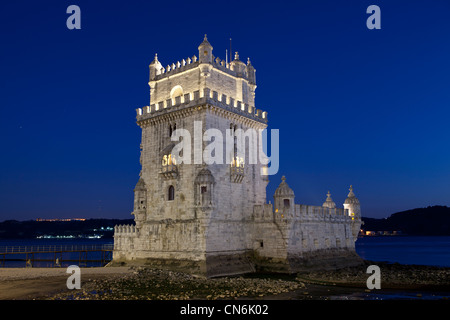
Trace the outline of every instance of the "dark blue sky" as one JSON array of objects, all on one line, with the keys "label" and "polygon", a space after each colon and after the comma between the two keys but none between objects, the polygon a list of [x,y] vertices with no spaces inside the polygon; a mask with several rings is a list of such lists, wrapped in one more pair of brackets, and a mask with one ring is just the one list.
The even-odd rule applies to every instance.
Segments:
[{"label": "dark blue sky", "polygon": [[[257,71],[256,106],[269,113],[269,128],[280,130],[280,172],[272,178],[267,190],[269,201],[283,174],[296,193],[296,203],[322,205],[329,189],[335,202],[341,207],[351,183],[361,203],[363,216],[384,217],[398,211],[431,205],[450,205],[450,18],[450,3],[446,1],[313,0],[309,1],[179,1],[3,1],[0,6],[0,220],[17,219],[84,217],[129,218],[133,203],[133,188],[138,179],[140,130],[135,123],[135,109],[149,104],[148,67],[156,51],[163,66],[198,53],[197,48],[206,32],[217,56],[223,58],[232,36],[234,51],[239,51],[242,61],[249,57]],[[81,7],[81,30],[68,30],[66,9],[71,3]],[[366,9],[371,3],[381,7],[381,30],[368,30]]]}]

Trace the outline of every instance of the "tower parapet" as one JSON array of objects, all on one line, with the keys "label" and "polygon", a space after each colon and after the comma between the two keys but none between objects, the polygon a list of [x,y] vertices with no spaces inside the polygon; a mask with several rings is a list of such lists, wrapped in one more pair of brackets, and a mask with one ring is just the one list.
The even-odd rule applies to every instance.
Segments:
[{"label": "tower parapet", "polygon": [[184,94],[174,98],[156,102],[155,104],[136,109],[138,123],[143,120],[159,116],[169,112],[191,108],[200,105],[210,104],[208,105],[219,107],[225,110],[251,119],[260,122],[267,123],[268,119],[268,113],[259,109],[256,109],[254,106],[244,103],[217,91],[212,91],[208,88],[204,88],[202,91],[198,90],[193,92]]},{"label": "tower parapet", "polygon": [[198,58],[196,55],[168,65],[164,68],[157,55],[149,66],[150,70],[149,84],[150,88],[150,105],[136,110],[139,116],[150,114],[154,116],[160,115],[162,110],[176,106],[204,102],[198,100],[203,98],[209,99],[208,103],[220,103],[219,107],[224,107],[263,122],[267,122],[267,113],[255,108],[256,71],[248,58],[247,64],[239,60],[239,55],[236,51],[235,59],[229,63],[212,54],[213,48],[205,36],[203,41],[198,48]]},{"label": "tower parapet", "polygon": [[206,61],[200,61],[198,57],[194,55],[173,63],[169,64],[165,67],[157,60],[157,54],[155,54],[155,60],[150,65],[150,81],[155,81],[187,71],[196,68],[202,63],[206,63],[210,64],[215,68],[231,76],[244,78],[253,84],[256,84],[256,71],[252,64],[251,66],[250,58],[248,58],[247,65],[239,60],[239,55],[236,51],[235,58],[232,62],[227,62],[219,57],[214,57],[213,54],[211,60],[207,59]]}]

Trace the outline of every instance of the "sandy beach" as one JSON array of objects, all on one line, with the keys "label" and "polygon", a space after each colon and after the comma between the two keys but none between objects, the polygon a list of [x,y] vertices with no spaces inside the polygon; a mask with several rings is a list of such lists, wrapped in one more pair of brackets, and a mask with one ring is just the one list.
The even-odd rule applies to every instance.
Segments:
[{"label": "sandy beach", "polygon": [[382,290],[366,290],[366,280],[368,276],[365,272],[367,267],[372,262],[366,262],[363,266],[341,269],[333,271],[314,271],[293,275],[247,275],[236,277],[225,277],[210,279],[205,279],[181,273],[141,267],[115,267],[81,268],[81,290],[67,290],[66,282],[70,274],[66,273],[66,268],[0,268],[0,300],[29,300],[33,299],[54,300],[187,300],[246,299],[303,300],[370,299],[370,295],[378,294],[383,300],[383,294],[400,297],[450,299],[450,268],[445,268],[379,263],[382,273]]},{"label": "sandy beach", "polygon": [[[21,300],[36,299],[44,299],[58,293],[68,291],[66,284],[68,278],[70,274],[66,273],[67,268],[0,268],[0,300],[6,300],[17,299]],[[133,271],[126,267],[117,267],[113,268],[101,267],[94,267],[92,268],[81,268],[81,287],[94,280],[108,279],[112,279],[116,277],[121,277]]]}]

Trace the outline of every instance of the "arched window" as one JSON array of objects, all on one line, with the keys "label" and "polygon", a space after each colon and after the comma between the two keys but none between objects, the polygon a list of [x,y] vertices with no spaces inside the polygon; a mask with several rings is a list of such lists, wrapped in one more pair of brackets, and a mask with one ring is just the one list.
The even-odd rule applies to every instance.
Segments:
[{"label": "arched window", "polygon": [[175,191],[173,186],[171,186],[173,185],[169,186],[168,191],[168,201],[170,201],[174,200],[174,198],[175,194],[174,196]]},{"label": "arched window", "polygon": [[170,95],[171,99],[175,99],[176,97],[184,95],[183,94],[183,90],[181,86],[179,85],[177,85],[173,87],[170,93]]}]

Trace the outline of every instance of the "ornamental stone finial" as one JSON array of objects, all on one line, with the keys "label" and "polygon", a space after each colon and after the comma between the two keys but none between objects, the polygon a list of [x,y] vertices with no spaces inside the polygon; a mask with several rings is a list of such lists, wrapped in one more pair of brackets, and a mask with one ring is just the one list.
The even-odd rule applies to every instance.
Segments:
[{"label": "ornamental stone finial", "polygon": [[350,185],[349,191],[350,191],[348,195],[348,198],[355,198],[355,194],[354,194],[352,185]]}]

